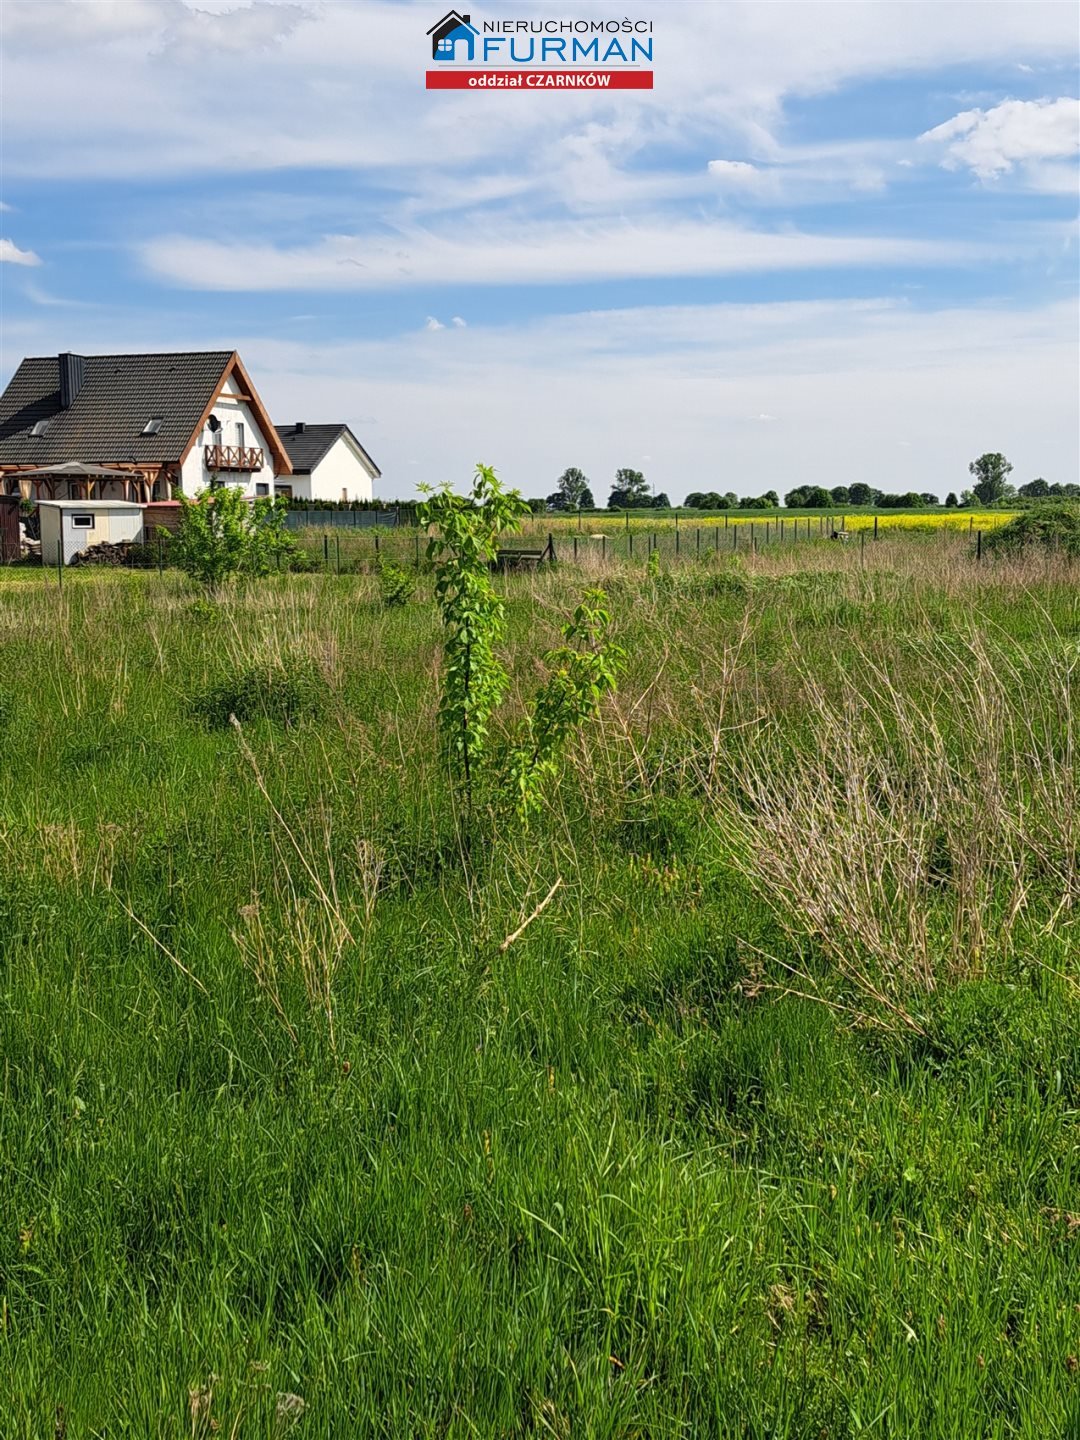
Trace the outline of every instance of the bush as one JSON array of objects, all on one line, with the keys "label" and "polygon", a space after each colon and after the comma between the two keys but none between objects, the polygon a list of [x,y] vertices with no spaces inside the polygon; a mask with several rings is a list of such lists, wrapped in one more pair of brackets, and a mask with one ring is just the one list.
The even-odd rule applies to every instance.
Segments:
[{"label": "bush", "polygon": [[406,605],[415,592],[416,586],[415,579],[412,573],[400,566],[384,559],[380,562],[378,573],[381,595],[385,606],[392,608]]},{"label": "bush", "polygon": [[985,547],[996,553],[1015,556],[1030,548],[1039,548],[1055,550],[1074,558],[1080,557],[1080,505],[1066,501],[1053,501],[1037,504],[1002,527],[989,533],[983,541]]},{"label": "bush", "polygon": [[283,556],[289,556],[296,548],[284,532],[284,501],[261,498],[251,502],[234,486],[226,485],[205,490],[194,499],[181,496],[181,523],[172,548],[177,563],[186,574],[212,590],[238,574],[266,575]]},{"label": "bush", "polygon": [[325,712],[329,686],[314,661],[304,659],[251,667],[237,675],[219,681],[208,687],[193,703],[193,713],[211,729],[227,728],[233,715],[242,723],[266,719],[289,728],[305,719],[317,719]]},{"label": "bush", "polygon": [[320,572],[323,568],[316,556],[296,545],[292,544],[290,549],[286,552],[286,563],[288,572],[298,574],[307,574]]}]

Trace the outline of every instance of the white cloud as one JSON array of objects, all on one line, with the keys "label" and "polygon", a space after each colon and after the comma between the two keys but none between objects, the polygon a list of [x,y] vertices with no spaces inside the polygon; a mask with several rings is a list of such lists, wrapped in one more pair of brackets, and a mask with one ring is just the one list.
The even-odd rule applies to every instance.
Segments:
[{"label": "white cloud", "polygon": [[42,263],[40,257],[33,251],[20,249],[14,242],[6,238],[0,238],[0,262],[4,262],[24,266],[37,266]]},{"label": "white cloud", "polygon": [[446,328],[436,317],[429,315],[426,319],[424,329],[429,332],[434,332],[442,330]]},{"label": "white cloud", "polygon": [[[691,141],[735,145],[748,161],[769,160],[785,97],[817,95],[876,75],[925,72],[937,66],[1075,62],[1077,19],[1067,4],[979,5],[962,4],[854,3],[845,6],[843,27],[823,26],[819,6],[804,4],[669,5],[656,22],[656,91],[578,96],[488,96],[423,93],[428,6],[379,0],[311,0],[240,5],[209,0],[7,0],[0,8],[0,31],[5,51],[5,168],[8,175],[121,175],[264,171],[302,165],[373,171],[401,182],[403,169],[444,192],[456,177],[496,168],[508,186],[521,183],[507,168],[507,155],[527,157],[523,168],[546,179],[560,173],[582,205],[589,203],[589,174],[603,174],[606,155],[617,175],[642,148]],[[95,78],[93,124],[85,123],[85,74]],[[243,57],[244,101],[235,106],[238,55]],[[556,0],[535,0],[538,13],[562,14]],[[656,167],[652,180],[669,181]]]},{"label": "white cloud", "polygon": [[[1022,477],[1076,478],[1080,377],[1075,341],[1075,307],[1069,302],[1028,313],[990,307],[926,312],[887,300],[645,308],[563,315],[523,323],[470,327],[453,346],[426,347],[417,336],[331,348],[242,339],[241,349],[264,396],[279,408],[313,403],[348,420],[359,396],[376,423],[358,430],[387,476],[387,489],[407,493],[418,478],[449,474],[465,482],[477,457],[488,460],[528,493],[544,494],[568,463],[583,466],[600,498],[626,457],[652,455],[646,474],[653,486],[677,497],[703,486],[702,457],[717,456],[717,473],[738,474],[740,494],[786,487],[786,476],[832,485],[865,478],[888,490],[926,489],[944,494],[965,484],[967,461],[987,448],[1004,449]],[[895,434],[897,415],[905,416],[910,449],[881,447],[881,435]],[[482,407],[461,406],[462,395],[483,395]],[[414,417],[422,412],[429,423],[418,433]]]},{"label": "white cloud", "polygon": [[988,110],[969,109],[919,136],[921,142],[943,146],[941,164],[947,169],[970,168],[981,180],[991,180],[1011,171],[1018,165],[1067,159],[1080,152],[1080,100],[1064,97],[1053,100],[1008,100]]},{"label": "white cloud", "polygon": [[388,240],[380,235],[328,236],[310,244],[288,248],[263,243],[227,242],[182,236],[154,238],[139,249],[144,265],[160,278],[197,289],[237,291],[387,289],[436,284],[506,285],[670,276],[699,276],[770,271],[889,265],[960,264],[991,253],[988,249],[916,239],[753,230],[721,222],[652,216],[641,221],[491,223],[481,234],[463,233],[458,225],[408,232]]},{"label": "white cloud", "polygon": [[451,324],[456,328],[462,329],[467,328],[467,322],[460,316],[453,316],[451,322]]},{"label": "white cloud", "polygon": [[748,162],[718,159],[709,162],[707,167],[710,175],[725,183],[740,186],[756,186],[762,178],[760,170],[754,165]]},{"label": "white cloud", "polygon": [[[648,453],[647,479],[676,498],[695,488],[731,488],[724,475],[737,475],[740,494],[787,488],[787,477],[832,485],[865,478],[884,489],[944,492],[966,486],[968,460],[988,448],[1007,452],[1020,478],[1076,479],[1079,379],[1073,301],[1028,311],[981,306],[929,311],[887,299],[635,308],[567,314],[498,325],[471,324],[449,344],[432,344],[421,326],[387,339],[300,342],[237,332],[227,319],[132,312],[123,330],[112,313],[35,311],[33,321],[4,324],[2,364],[9,369],[26,353],[154,349],[166,329],[175,348],[238,347],[273,413],[319,413],[349,422],[384,471],[386,494],[410,495],[418,481],[450,475],[465,484],[478,457],[530,494],[546,494],[567,464],[580,464],[604,498],[616,467]],[[910,450],[881,441],[896,435],[900,416]]]}]

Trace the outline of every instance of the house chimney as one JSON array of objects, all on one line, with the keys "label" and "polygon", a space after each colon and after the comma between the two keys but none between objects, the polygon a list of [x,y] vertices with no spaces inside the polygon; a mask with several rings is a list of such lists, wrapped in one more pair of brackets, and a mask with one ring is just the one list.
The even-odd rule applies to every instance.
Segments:
[{"label": "house chimney", "polygon": [[85,375],[85,357],[69,352],[63,352],[58,355],[60,403],[62,410],[70,408],[84,383]]},{"label": "house chimney", "polygon": [[305,422],[296,422],[294,429],[296,434],[300,434],[304,433],[305,427]]}]

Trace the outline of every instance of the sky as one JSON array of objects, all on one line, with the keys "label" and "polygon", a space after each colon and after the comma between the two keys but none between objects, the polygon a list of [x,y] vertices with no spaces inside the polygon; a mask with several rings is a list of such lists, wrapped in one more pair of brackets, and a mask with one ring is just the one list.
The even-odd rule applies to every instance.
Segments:
[{"label": "sky", "polygon": [[382,498],[410,498],[421,483],[466,486],[481,460],[529,496],[550,493],[564,467],[581,466],[603,504],[618,466],[633,466],[676,501],[695,489],[754,495],[807,483],[960,493],[973,456],[999,449],[1014,463],[1013,481],[1079,479],[1078,188],[1080,10],[1071,3],[685,3],[657,0],[633,10],[588,3],[472,4],[471,18],[652,19],[654,89],[595,93],[424,90],[439,1],[334,0],[3,0],[0,21],[0,385],[26,354],[237,348],[277,423],[347,421],[382,469]]}]

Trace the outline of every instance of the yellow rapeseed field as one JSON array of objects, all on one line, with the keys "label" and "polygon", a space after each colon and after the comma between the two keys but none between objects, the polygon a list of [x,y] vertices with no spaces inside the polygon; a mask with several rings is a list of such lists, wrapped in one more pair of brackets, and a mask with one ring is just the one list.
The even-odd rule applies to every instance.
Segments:
[{"label": "yellow rapeseed field", "polygon": [[[753,524],[761,535],[777,532],[782,522],[785,536],[806,534],[811,538],[828,532],[828,517],[784,510],[783,511],[722,515],[680,515],[677,526],[683,532],[723,530],[736,525],[743,527]],[[937,512],[876,512],[879,532],[886,530],[934,531],[945,529],[962,532],[995,529],[1015,517],[1016,511],[977,511],[950,509]],[[622,511],[607,515],[557,515],[538,516],[526,521],[523,528],[528,533],[549,532],[614,537],[627,531],[627,519]],[[677,522],[673,516],[655,516],[648,510],[630,516],[629,528],[635,532],[666,534],[674,531]],[[831,516],[836,527],[852,532],[874,528],[875,513],[849,513]]]}]

